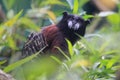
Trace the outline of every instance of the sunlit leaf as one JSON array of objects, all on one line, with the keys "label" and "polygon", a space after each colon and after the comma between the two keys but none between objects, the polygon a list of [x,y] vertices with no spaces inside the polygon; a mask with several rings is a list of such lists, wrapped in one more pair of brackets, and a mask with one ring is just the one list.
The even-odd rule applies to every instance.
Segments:
[{"label": "sunlit leaf", "polygon": [[53,1],[49,0],[45,0],[47,1],[43,1],[43,2],[39,4],[42,5],[56,5],[54,4],[61,5],[65,5],[59,0],[51,0]]},{"label": "sunlit leaf", "polygon": [[120,22],[120,14],[113,14],[111,15],[110,15],[107,17],[108,21],[109,21],[113,24],[119,24]]},{"label": "sunlit leaf", "polygon": [[15,24],[18,19],[21,15],[23,11],[22,9],[20,12],[11,19],[4,23],[4,26],[6,26],[10,27]]},{"label": "sunlit leaf", "polygon": [[99,68],[103,68],[101,67],[106,66],[106,64],[107,64],[109,60],[105,59],[101,59],[103,60],[100,60],[100,64]]},{"label": "sunlit leaf", "polygon": [[74,0],[74,2],[73,13],[77,14],[76,13],[78,12],[79,4],[78,0]]},{"label": "sunlit leaf", "polygon": [[66,39],[68,46],[68,48],[71,58],[74,54],[72,45],[70,41]]},{"label": "sunlit leaf", "polygon": [[3,34],[4,30],[4,29],[1,25],[0,27],[0,35]]},{"label": "sunlit leaf", "polygon": [[47,13],[51,19],[55,22],[56,22],[56,18],[55,14],[51,11],[47,11]]},{"label": "sunlit leaf", "polygon": [[90,62],[87,60],[79,60],[75,62],[70,66],[73,68],[83,66],[87,67],[90,66]]},{"label": "sunlit leaf", "polygon": [[7,40],[8,40],[7,44],[10,48],[15,49],[16,49],[16,45],[15,41],[12,37],[8,37]]},{"label": "sunlit leaf", "polygon": [[116,61],[120,59],[116,57],[108,61],[107,65],[106,63],[106,68],[108,69],[112,67],[116,62]]},{"label": "sunlit leaf", "polygon": [[94,17],[93,15],[85,15],[82,17],[86,20],[87,20]]}]

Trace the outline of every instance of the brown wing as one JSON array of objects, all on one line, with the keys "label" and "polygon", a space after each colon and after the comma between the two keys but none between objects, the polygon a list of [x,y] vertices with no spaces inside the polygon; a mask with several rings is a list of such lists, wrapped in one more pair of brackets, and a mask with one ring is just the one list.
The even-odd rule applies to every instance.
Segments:
[{"label": "brown wing", "polygon": [[26,43],[25,43],[23,47],[22,52],[23,57],[25,57],[40,51],[41,50],[43,50],[46,46],[47,48],[47,43],[45,38],[42,33],[31,33],[28,37],[28,39]]}]

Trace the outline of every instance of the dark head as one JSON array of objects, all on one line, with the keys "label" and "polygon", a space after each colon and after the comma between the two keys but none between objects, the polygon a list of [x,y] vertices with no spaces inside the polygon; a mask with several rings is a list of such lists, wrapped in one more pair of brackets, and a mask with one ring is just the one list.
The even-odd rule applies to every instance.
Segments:
[{"label": "dark head", "polygon": [[[89,21],[87,20],[85,20],[81,17],[77,15],[71,14],[66,13],[68,12],[63,12],[63,16],[61,20],[57,25],[62,33],[64,34],[65,38],[66,38],[71,41],[72,45],[73,44],[79,39],[81,38],[78,36],[78,35],[83,36],[84,36],[86,27],[89,23]],[[77,35],[75,34],[79,34]]]},{"label": "dark head", "polygon": [[[63,12],[63,16],[61,22],[60,20],[60,24],[66,25],[66,27],[68,27],[70,29],[75,31],[81,28],[82,27],[87,27],[85,26],[89,24],[89,21],[87,20],[85,20],[81,17],[77,15],[69,14],[67,12]],[[64,25],[64,27],[65,27],[65,26]]]}]

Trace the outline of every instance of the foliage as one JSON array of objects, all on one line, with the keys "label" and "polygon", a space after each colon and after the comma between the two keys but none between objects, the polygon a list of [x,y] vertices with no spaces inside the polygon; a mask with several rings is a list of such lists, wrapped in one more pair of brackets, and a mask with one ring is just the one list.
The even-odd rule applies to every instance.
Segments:
[{"label": "foliage", "polygon": [[[16,9],[13,8],[17,2],[16,0],[3,0],[3,2],[5,6],[7,11],[6,14],[6,21],[2,23],[0,23],[0,68],[4,70],[6,72],[10,74],[17,80],[114,80],[115,76],[115,72],[120,68],[120,45],[119,47],[120,43],[119,44],[120,38],[120,20],[119,18],[120,14],[119,12],[108,16],[106,18],[108,22],[101,26],[103,27],[98,30],[94,31],[94,33],[86,33],[86,35],[84,38],[80,37],[82,41],[78,41],[73,47],[71,44],[68,40],[66,40],[68,44],[71,57],[72,58],[67,57],[64,52],[60,50],[62,54],[66,57],[66,60],[62,61],[57,58],[57,57],[53,56],[47,57],[49,56],[41,56],[37,53],[24,59],[19,60],[21,55],[21,50],[24,43],[25,40],[26,42],[26,37],[32,32],[38,31],[44,26],[57,23],[60,19],[63,11],[67,11],[70,13],[72,13],[80,15],[84,13],[84,12],[81,7],[81,6],[85,4],[88,0],[45,0],[30,0],[29,5],[25,5],[21,4],[26,0],[21,0],[21,1],[20,5],[25,8],[18,7],[20,8],[16,10]],[[92,29],[91,25],[95,24],[96,20],[95,21],[94,20],[88,28],[87,26],[87,32]],[[92,15],[84,15],[83,18],[87,19],[93,17]],[[97,20],[101,17],[95,16],[94,16]],[[28,6],[31,5],[31,9],[25,7]]]}]

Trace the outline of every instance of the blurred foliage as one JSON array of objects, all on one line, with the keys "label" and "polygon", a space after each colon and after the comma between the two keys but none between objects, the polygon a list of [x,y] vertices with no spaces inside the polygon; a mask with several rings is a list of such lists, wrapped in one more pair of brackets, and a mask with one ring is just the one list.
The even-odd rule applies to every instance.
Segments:
[{"label": "blurred foliage", "polygon": [[[73,47],[70,42],[67,40],[69,46],[69,50],[71,57],[71,59],[66,56],[67,60],[63,61],[60,60],[54,56],[49,57],[47,56],[38,56],[38,54],[33,55],[24,59],[19,60],[19,56],[21,56],[21,50],[23,45],[26,40],[27,36],[32,32],[39,31],[43,27],[41,26],[46,26],[51,24],[55,24],[59,21],[62,16],[62,12],[67,11],[70,13],[81,15],[84,13],[82,6],[89,0],[34,0],[1,0],[0,3],[4,6],[3,9],[5,11],[6,19],[4,22],[0,23],[0,68],[9,73],[17,80],[114,80],[115,76],[115,72],[120,68],[120,42],[119,44],[120,38],[120,11],[117,13],[109,15],[106,18],[107,22],[99,29],[95,29],[93,33],[87,33],[94,29],[93,28],[93,27],[98,21],[101,17],[95,16],[94,15],[95,20],[92,21],[92,22],[87,29],[85,38],[82,38],[82,40],[77,42]],[[86,19],[88,19],[86,18],[93,17],[92,15],[86,15],[82,17]],[[120,9],[119,5],[118,3],[119,11]],[[61,51],[64,55],[65,53]]]}]

